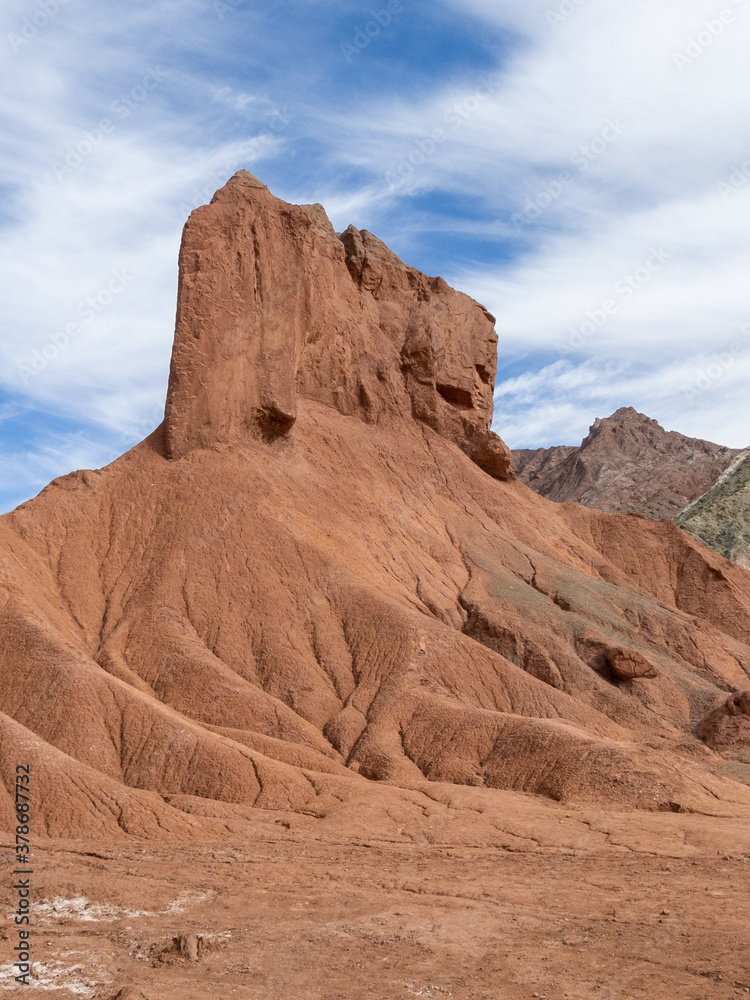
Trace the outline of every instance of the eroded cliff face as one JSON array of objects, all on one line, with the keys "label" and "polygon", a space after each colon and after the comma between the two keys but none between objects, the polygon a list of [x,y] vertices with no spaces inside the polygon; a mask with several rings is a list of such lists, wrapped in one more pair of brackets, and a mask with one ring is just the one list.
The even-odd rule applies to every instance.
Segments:
[{"label": "eroded cliff face", "polygon": [[430,278],[407,266],[376,237],[352,228],[337,236],[321,205],[293,206],[274,197],[263,183],[242,170],[205,206],[194,212],[186,225],[181,249],[177,323],[166,410],[165,435],[167,455],[177,459],[193,449],[240,440],[246,435],[283,436],[293,432],[300,397],[314,400],[372,424],[419,420],[461,448],[486,471],[499,478],[512,478],[509,451],[490,429],[497,351],[494,320],[483,307],[437,278]]},{"label": "eroded cliff face", "polygon": [[695,538],[714,549],[730,560],[750,570],[750,449],[740,455],[710,489],[678,515],[676,522]]}]

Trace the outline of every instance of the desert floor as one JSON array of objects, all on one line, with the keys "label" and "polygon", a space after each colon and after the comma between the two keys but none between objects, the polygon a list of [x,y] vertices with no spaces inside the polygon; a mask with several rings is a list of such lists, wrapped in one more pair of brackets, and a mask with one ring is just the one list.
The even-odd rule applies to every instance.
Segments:
[{"label": "desert floor", "polygon": [[[196,1000],[207,997],[277,1000],[356,1000],[360,998],[525,998],[702,1000],[750,995],[750,854],[747,825],[714,817],[602,812],[596,809],[543,803],[534,797],[507,794],[505,828],[494,846],[479,829],[473,846],[470,827],[461,834],[462,810],[455,810],[456,845],[446,845],[445,823],[422,835],[377,832],[371,838],[351,836],[310,817],[259,811],[245,818],[244,831],[212,844],[89,844],[48,841],[37,845],[34,860],[32,935],[35,979],[30,989],[16,986],[5,973],[0,989],[29,997],[110,999],[126,986],[140,990],[150,1000]],[[2,930],[6,957],[15,941],[11,924]],[[1,853],[6,872],[12,870],[12,856],[5,846]]]}]

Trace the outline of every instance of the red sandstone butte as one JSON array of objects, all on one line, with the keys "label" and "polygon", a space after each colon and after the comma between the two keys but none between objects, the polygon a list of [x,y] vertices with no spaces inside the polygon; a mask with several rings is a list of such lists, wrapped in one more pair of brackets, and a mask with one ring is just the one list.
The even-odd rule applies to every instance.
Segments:
[{"label": "red sandstone butte", "polygon": [[[710,699],[747,688],[750,668],[750,585],[749,576],[668,523],[648,522],[547,502],[513,479],[505,446],[490,431],[496,336],[487,311],[467,297],[403,264],[375,237],[351,228],[337,237],[321,208],[287,205],[243,171],[187,222],[180,257],[179,305],[165,421],[147,440],[103,470],[65,476],[0,521],[3,585],[2,773],[8,785],[13,761],[26,754],[36,762],[45,825],[55,835],[131,832],[153,837],[197,831],[218,803],[309,810],[333,789],[345,800],[376,781],[411,790],[442,782],[658,810],[672,801],[700,810],[707,798],[750,803],[750,794],[697,752]],[[650,745],[656,733],[665,741],[657,754]]]},{"label": "red sandstone butte", "polygon": [[146,440],[102,470],[72,472],[0,520],[0,825],[13,837],[16,765],[32,766],[36,987],[100,999],[199,1000],[218,991],[227,997],[391,1000],[401,996],[502,997],[699,996],[718,1000],[750,976],[746,953],[725,946],[745,933],[750,824],[747,753],[750,674],[750,575],[667,521],[649,521],[546,500],[512,477],[508,449],[490,432],[496,341],[492,318],[473,300],[408,267],[367,231],[335,234],[321,206],[289,206],[243,171],[187,222],[180,257],[179,306],[165,420]]},{"label": "red sandstone butte", "polygon": [[298,206],[281,203],[253,176],[242,170],[207,205],[193,212],[185,228],[180,255],[180,282],[176,331],[165,420],[165,445],[168,457],[180,457],[192,449],[241,440],[249,433],[286,436],[297,421],[298,399],[312,400],[372,424],[396,426],[411,415],[457,445],[483,468],[499,478],[511,477],[509,451],[490,430],[498,344],[493,319],[483,307],[437,278],[430,278],[403,264],[379,239],[352,227],[338,237],[320,205]]}]

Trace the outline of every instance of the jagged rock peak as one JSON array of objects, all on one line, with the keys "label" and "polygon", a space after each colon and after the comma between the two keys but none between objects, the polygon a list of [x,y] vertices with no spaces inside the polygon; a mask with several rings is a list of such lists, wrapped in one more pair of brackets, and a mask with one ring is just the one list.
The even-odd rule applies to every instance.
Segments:
[{"label": "jagged rock peak", "polygon": [[176,459],[196,448],[237,441],[250,434],[271,438],[290,434],[295,423],[299,399],[313,400],[370,423],[416,419],[459,446],[486,471],[499,478],[512,478],[509,450],[490,430],[497,351],[494,321],[486,309],[439,278],[431,278],[406,265],[373,234],[352,227],[337,235],[321,205],[291,205],[275,197],[263,183],[246,171],[238,171],[210,202],[192,213],[185,227],[180,254],[177,319],[165,418],[166,455]]},{"label": "jagged rock peak", "polygon": [[269,192],[269,188],[255,176],[245,169],[241,169],[232,176],[227,183],[231,185],[238,184],[249,186]]},{"label": "jagged rock peak", "polygon": [[674,431],[667,431],[655,420],[630,407],[622,407],[609,417],[596,419],[580,447],[560,446],[551,448],[518,450],[514,454],[514,468],[520,479],[543,496],[556,501],[575,501],[598,509],[623,513],[639,513],[651,518],[672,518],[689,502],[706,491],[739,452],[703,440],[690,438]]},{"label": "jagged rock peak", "polygon": [[657,421],[641,413],[631,406],[627,406],[620,408],[608,417],[604,418],[596,418],[590,428],[590,432],[602,427],[610,428],[624,425],[631,426],[650,426],[664,430]]}]

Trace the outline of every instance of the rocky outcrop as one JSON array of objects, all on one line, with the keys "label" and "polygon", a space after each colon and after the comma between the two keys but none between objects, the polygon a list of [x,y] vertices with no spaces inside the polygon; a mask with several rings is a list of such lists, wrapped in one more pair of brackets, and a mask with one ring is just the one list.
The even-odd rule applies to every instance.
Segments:
[{"label": "rocky outcrop", "polygon": [[716,750],[735,754],[743,763],[750,763],[750,690],[745,690],[733,694],[708,713],[699,728],[699,734],[706,744]]},{"label": "rocky outcrop", "polygon": [[681,512],[676,519],[676,523],[697,539],[743,567],[750,570],[750,450],[742,453],[710,489]]},{"label": "rocky outcrop", "polygon": [[608,418],[596,420],[580,447],[561,446],[545,449],[513,451],[513,466],[520,479],[542,496],[558,502],[575,501],[592,508],[619,513],[637,513],[653,519],[673,518],[690,502],[703,494],[741,452],[663,429],[657,422],[629,407],[620,409]]},{"label": "rocky outcrop", "polygon": [[[34,774],[35,836],[169,838],[226,836],[229,817],[257,810],[312,818],[346,814],[350,832],[368,815],[434,796],[435,783],[464,787],[477,814],[499,789],[632,810],[727,812],[750,807],[749,790],[719,773],[693,728],[707,706],[750,686],[750,576],[669,523],[617,517],[573,504],[551,504],[508,475],[504,445],[490,434],[495,337],[491,319],[478,304],[401,263],[379,240],[355,229],[336,237],[320,207],[288,206],[244,173],[190,217],[183,239],[177,324],[165,424],[106,469],[66,475],[0,521],[0,826],[13,826],[16,765],[24,761]],[[431,809],[418,807],[408,829],[431,837]]]},{"label": "rocky outcrop", "polygon": [[207,205],[193,212],[185,228],[180,255],[180,275],[176,332],[166,407],[165,436],[167,455],[178,459],[193,449],[240,441],[248,435],[271,437],[291,434],[301,398],[311,399],[372,424],[418,420],[457,445],[488,473],[499,478],[511,477],[509,449],[490,430],[497,350],[494,320],[483,307],[437,278],[430,278],[407,266],[376,237],[351,227],[338,237],[321,206],[294,206],[276,199],[260,181],[242,170]]}]

